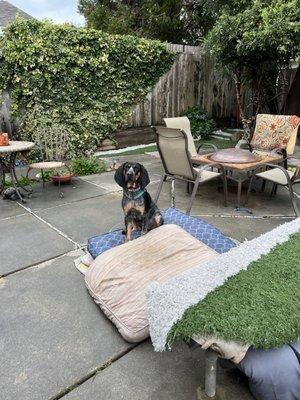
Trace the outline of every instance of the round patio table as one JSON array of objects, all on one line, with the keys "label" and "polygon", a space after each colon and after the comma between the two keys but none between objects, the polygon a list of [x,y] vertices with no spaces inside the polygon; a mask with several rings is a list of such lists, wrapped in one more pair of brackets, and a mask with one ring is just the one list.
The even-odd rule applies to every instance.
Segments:
[{"label": "round patio table", "polygon": [[0,146],[0,193],[3,191],[5,183],[5,173],[9,173],[11,178],[11,182],[19,198],[22,202],[26,202],[25,201],[18,188],[21,187],[26,190],[26,189],[22,187],[19,182],[17,176],[16,172],[15,167],[16,158],[18,153],[25,153],[31,150],[36,144],[32,142],[20,141],[10,141],[8,146]]},{"label": "round patio table", "polygon": [[241,202],[242,184],[251,178],[253,172],[258,166],[266,163],[270,163],[275,165],[281,163],[283,159],[282,156],[275,153],[270,153],[263,155],[256,155],[246,150],[232,148],[230,149],[224,149],[214,153],[202,154],[204,155],[199,154],[196,156],[191,158],[193,164],[198,165],[207,164],[211,164],[217,161],[222,165],[227,172],[226,179],[237,182],[238,186],[237,194],[236,211],[242,211]]}]

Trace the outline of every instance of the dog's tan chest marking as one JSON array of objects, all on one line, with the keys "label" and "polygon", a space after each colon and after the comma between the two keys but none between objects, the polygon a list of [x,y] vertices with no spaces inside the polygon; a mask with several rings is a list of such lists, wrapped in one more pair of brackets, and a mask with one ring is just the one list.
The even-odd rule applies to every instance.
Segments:
[{"label": "dog's tan chest marking", "polygon": [[133,201],[128,201],[127,203],[123,204],[123,210],[126,216],[129,212],[129,211],[133,209],[138,211],[142,214],[144,214],[145,210],[145,208],[143,204],[138,204],[137,202]]}]

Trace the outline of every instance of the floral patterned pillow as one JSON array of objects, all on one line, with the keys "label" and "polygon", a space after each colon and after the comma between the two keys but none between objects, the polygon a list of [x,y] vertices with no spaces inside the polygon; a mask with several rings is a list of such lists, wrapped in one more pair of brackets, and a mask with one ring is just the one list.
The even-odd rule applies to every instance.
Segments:
[{"label": "floral patterned pillow", "polygon": [[290,139],[294,135],[296,141],[297,129],[300,123],[300,118],[296,116],[277,115],[265,114],[258,114],[257,117],[255,131],[252,139],[251,144],[254,149],[259,149],[266,150],[270,151],[274,149],[287,149]]}]

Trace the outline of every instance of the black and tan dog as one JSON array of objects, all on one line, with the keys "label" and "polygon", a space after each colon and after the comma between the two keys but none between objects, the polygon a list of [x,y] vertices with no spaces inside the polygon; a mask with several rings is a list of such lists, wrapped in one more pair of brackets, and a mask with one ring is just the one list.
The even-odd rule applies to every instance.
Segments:
[{"label": "black and tan dog", "polygon": [[140,163],[132,163],[126,162],[119,167],[115,173],[115,180],[123,189],[122,207],[125,215],[125,242],[131,240],[131,235],[133,230],[140,230],[144,234],[153,229],[163,224],[163,218],[158,208],[145,188],[150,182],[149,176],[147,170]]}]

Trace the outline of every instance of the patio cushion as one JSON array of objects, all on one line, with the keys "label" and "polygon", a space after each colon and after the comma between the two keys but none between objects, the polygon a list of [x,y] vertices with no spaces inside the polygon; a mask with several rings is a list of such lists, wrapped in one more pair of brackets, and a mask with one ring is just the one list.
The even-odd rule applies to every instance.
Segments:
[{"label": "patio cushion", "polygon": [[[183,228],[187,232],[197,239],[201,241],[219,253],[225,253],[233,247],[235,247],[235,243],[229,238],[224,235],[216,228],[212,225],[199,218],[189,216],[182,212],[174,208],[168,208],[163,214],[165,224],[175,224]],[[87,249],[94,259],[105,251],[124,243],[124,236],[121,229],[98,236],[95,236],[89,239],[88,242]],[[134,232],[134,236],[135,238],[140,236],[140,232]]]},{"label": "patio cushion", "polygon": [[152,282],[164,282],[194,267],[202,264],[218,256],[218,253],[210,248],[187,233],[181,228],[172,224],[162,226],[135,240],[109,250],[97,257],[88,269],[85,276],[87,288],[94,299],[106,315],[115,325],[124,339],[130,342],[140,342],[149,336],[147,305],[145,294],[146,287]]}]

